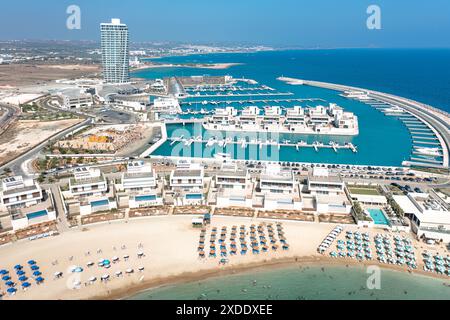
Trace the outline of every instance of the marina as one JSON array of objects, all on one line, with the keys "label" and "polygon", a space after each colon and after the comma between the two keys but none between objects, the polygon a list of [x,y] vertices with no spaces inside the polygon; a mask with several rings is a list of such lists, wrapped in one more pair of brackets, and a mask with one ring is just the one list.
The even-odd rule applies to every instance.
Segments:
[{"label": "marina", "polygon": [[205,144],[206,147],[213,147],[216,145],[219,147],[224,148],[228,145],[237,145],[244,149],[251,145],[255,145],[260,147],[265,146],[274,146],[278,148],[285,147],[290,147],[294,148],[298,151],[302,148],[313,148],[317,153],[323,148],[331,149],[337,152],[341,149],[345,149],[350,150],[355,153],[357,152],[357,147],[350,143],[342,145],[338,143],[334,142],[330,142],[329,144],[325,144],[321,142],[316,141],[311,144],[307,143],[303,141],[296,143],[292,143],[288,141],[280,142],[275,141],[277,140],[247,140],[245,139],[235,140],[228,138],[229,139],[218,140],[214,138],[207,140],[203,140],[201,136],[187,139],[182,137],[174,137],[168,138],[171,146],[177,143],[181,143],[185,146],[190,146],[194,143],[198,143]]}]

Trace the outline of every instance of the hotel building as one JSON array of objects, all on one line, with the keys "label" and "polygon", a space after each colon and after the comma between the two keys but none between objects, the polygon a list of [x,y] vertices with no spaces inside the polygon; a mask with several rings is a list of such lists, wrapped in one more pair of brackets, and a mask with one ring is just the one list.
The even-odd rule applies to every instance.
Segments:
[{"label": "hotel building", "polygon": [[102,56],[103,76],[105,83],[120,84],[130,82],[129,65],[129,34],[127,25],[121,23],[120,19],[112,19],[111,23],[101,23],[101,46]]},{"label": "hotel building", "polygon": [[120,184],[115,184],[117,204],[120,208],[127,207],[132,209],[137,208],[156,206],[163,205],[162,190],[162,183],[158,181],[158,177],[151,164],[143,161],[134,161],[128,163],[127,172],[123,173]]}]

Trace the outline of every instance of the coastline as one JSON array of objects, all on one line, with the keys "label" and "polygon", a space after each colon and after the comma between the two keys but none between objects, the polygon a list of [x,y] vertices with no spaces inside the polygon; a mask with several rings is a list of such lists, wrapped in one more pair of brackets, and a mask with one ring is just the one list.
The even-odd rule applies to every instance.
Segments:
[{"label": "coastline", "polygon": [[129,71],[134,72],[142,71],[161,68],[192,68],[199,69],[220,70],[225,70],[235,66],[242,65],[242,63],[225,63],[203,64],[197,64],[199,63],[191,64],[180,64],[165,63],[161,64],[147,64],[143,66],[133,68]]},{"label": "coastline", "polygon": [[206,271],[188,272],[168,277],[148,280],[137,286],[123,288],[111,291],[109,295],[101,295],[90,298],[87,300],[126,300],[134,296],[147,291],[165,287],[212,279],[218,277],[224,277],[237,274],[242,274],[254,271],[261,271],[274,270],[292,267],[321,267],[325,268],[330,267],[365,267],[377,265],[382,270],[386,270],[410,274],[412,276],[421,276],[441,280],[443,280],[443,285],[446,281],[450,285],[447,276],[428,273],[422,270],[416,270],[409,272],[403,268],[395,265],[387,265],[381,264],[377,261],[370,262],[360,262],[353,260],[334,259],[324,256],[306,256],[304,257],[293,257],[267,260],[262,262],[245,264],[219,269],[211,269]]},{"label": "coastline", "polygon": [[[291,248],[287,251],[271,251],[266,253],[231,256],[227,266],[219,266],[219,258],[198,259],[198,248],[199,230],[191,227],[192,215],[171,215],[140,218],[88,225],[74,229],[54,237],[33,241],[23,241],[0,247],[3,269],[12,270],[17,263],[23,264],[31,258],[38,262],[46,282],[38,287],[34,286],[25,291],[20,290],[15,296],[5,296],[3,300],[56,300],[123,299],[156,287],[227,275],[259,269],[276,268],[292,265],[351,266],[375,265],[408,273],[406,267],[383,265],[374,260],[362,263],[349,259],[336,259],[317,253],[317,247],[333,228],[335,224],[279,220],[283,224],[286,238]],[[215,216],[212,225],[219,228],[225,226],[230,229],[234,225],[246,225],[276,222],[269,219]],[[449,277],[426,273],[420,269],[424,266],[419,257],[423,250],[436,251],[448,256],[448,250],[444,247],[431,247],[413,240],[419,262],[418,271],[414,271],[412,276],[419,274],[444,279]],[[89,262],[116,256],[121,257],[126,254],[130,256],[128,260],[121,259],[107,270],[98,266],[86,267]],[[107,273],[111,281],[88,284],[87,281],[92,277],[99,279]],[[116,277],[114,273],[132,268],[136,272]],[[136,256],[141,242],[146,256],[140,259]],[[85,269],[82,273],[76,274],[70,271],[75,265]],[[377,233],[393,235],[379,229],[374,229],[369,231],[373,237]],[[354,225],[346,225],[344,229],[353,231],[364,230]],[[63,279],[53,279],[56,272],[64,272]],[[137,272],[140,267],[144,268],[143,272]],[[76,248],[70,245],[77,242]]]}]

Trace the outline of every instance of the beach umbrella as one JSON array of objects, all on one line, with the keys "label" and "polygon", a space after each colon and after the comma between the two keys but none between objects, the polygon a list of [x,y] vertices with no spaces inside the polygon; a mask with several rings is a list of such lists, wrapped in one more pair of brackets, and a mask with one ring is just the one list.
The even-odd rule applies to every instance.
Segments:
[{"label": "beach umbrella", "polygon": [[110,260],[105,259],[103,262],[104,265],[110,265],[111,264]]},{"label": "beach umbrella", "polygon": [[74,269],[73,272],[78,273],[79,273],[83,272],[83,268],[79,267],[78,267]]},{"label": "beach umbrella", "polygon": [[19,264],[17,264],[14,268],[14,269],[19,270],[20,270],[24,267]]},{"label": "beach umbrella", "polygon": [[33,260],[29,260],[28,263],[30,265],[35,265],[36,263],[37,262]]},{"label": "beach umbrella", "polygon": [[91,267],[95,264],[94,263],[90,261],[90,262],[87,263],[88,268],[89,267]]},{"label": "beach umbrella", "polygon": [[37,283],[38,282],[39,283],[44,281],[44,278],[40,277],[39,277],[35,279]]},{"label": "beach umbrella", "polygon": [[4,284],[10,287],[14,286],[15,284],[15,283],[11,281],[8,281]]},{"label": "beach umbrella", "polygon": [[4,269],[2,270],[0,270],[0,275],[5,275],[9,273],[10,272]]},{"label": "beach umbrella", "polygon": [[32,265],[31,267],[31,271],[32,270],[34,271],[39,270],[39,266],[35,265]]},{"label": "beach umbrella", "polygon": [[2,279],[3,281],[7,281],[11,279],[11,277],[6,275],[2,277]]},{"label": "beach umbrella", "polygon": [[7,291],[9,294],[12,294],[16,292],[18,290],[14,288],[8,288]]},{"label": "beach umbrella", "polygon": [[144,271],[144,267],[140,267],[137,269],[141,272]]},{"label": "beach umbrella", "polygon": [[17,275],[21,276],[25,274],[26,273],[22,270],[18,270],[17,273]]},{"label": "beach umbrella", "polygon": [[95,277],[90,277],[89,280],[90,282],[94,282],[98,279]]},{"label": "beach umbrella", "polygon": [[25,288],[27,288],[31,286],[32,285],[28,282],[24,282],[23,284],[22,282],[22,287]]},{"label": "beach umbrella", "polygon": [[134,272],[134,270],[130,268],[131,269],[127,269],[126,272],[126,273],[130,274]]},{"label": "beach umbrella", "polygon": [[106,280],[109,279],[109,275],[108,274],[104,274],[101,278],[102,280]]},{"label": "beach umbrella", "polygon": [[40,276],[42,273],[39,271],[34,271],[33,274],[35,276]]},{"label": "beach umbrella", "polygon": [[120,271],[118,271],[114,274],[118,277],[122,275],[122,272]]},{"label": "beach umbrella", "polygon": [[28,278],[26,276],[22,276],[18,279],[22,282],[23,282],[27,280]]}]

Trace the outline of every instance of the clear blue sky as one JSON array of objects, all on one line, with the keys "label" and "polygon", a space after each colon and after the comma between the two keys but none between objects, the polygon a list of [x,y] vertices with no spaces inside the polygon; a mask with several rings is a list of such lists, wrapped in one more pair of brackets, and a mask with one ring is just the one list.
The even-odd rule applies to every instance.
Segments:
[{"label": "clear blue sky", "polygon": [[[121,18],[129,27],[133,41],[231,42],[239,42],[310,47],[365,47],[369,46],[384,47],[450,47],[450,0],[249,0],[69,0],[15,0],[2,1],[0,15],[0,39],[46,39],[99,40],[99,23],[108,21],[113,17]],[[366,10],[369,4],[378,4],[382,10],[382,30],[367,30],[366,25]],[[82,30],[69,30],[65,27],[67,18],[66,7],[72,4],[80,6],[82,14]]]}]

